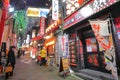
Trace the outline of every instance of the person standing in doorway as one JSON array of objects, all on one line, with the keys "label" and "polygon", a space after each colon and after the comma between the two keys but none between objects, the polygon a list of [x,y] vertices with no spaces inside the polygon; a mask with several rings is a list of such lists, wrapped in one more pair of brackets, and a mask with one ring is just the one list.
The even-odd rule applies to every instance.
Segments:
[{"label": "person standing in doorway", "polygon": [[8,77],[13,76],[13,72],[15,65],[16,61],[15,56],[15,46],[11,46],[9,51],[8,54],[7,65],[9,65],[13,67],[13,68],[12,72],[6,73],[6,78],[10,78]]},{"label": "person standing in doorway", "polygon": [[41,62],[40,66],[44,65],[45,67],[46,63],[46,60],[47,52],[44,46],[40,51],[41,58]]}]

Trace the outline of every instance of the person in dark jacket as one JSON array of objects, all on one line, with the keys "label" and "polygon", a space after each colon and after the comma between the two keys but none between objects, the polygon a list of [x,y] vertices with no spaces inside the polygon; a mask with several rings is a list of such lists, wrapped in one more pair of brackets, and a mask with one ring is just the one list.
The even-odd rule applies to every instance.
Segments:
[{"label": "person in dark jacket", "polygon": [[15,58],[15,51],[14,53],[15,49],[15,46],[11,46],[9,51],[8,54],[7,65],[11,65],[13,68],[12,72],[8,73],[6,73],[6,78],[8,78],[8,77],[13,75],[13,71],[15,66],[16,61]]},{"label": "person in dark jacket", "polygon": [[23,53],[22,49],[20,48],[19,48],[17,57],[20,58],[20,57]]}]

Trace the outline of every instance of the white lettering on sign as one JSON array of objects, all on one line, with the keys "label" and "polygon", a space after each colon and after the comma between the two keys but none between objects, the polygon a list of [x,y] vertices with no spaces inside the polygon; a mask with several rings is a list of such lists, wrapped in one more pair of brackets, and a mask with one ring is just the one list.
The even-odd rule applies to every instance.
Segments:
[{"label": "white lettering on sign", "polygon": [[58,20],[58,16],[59,18],[58,13],[58,0],[53,0],[52,3],[52,19],[54,20]]},{"label": "white lettering on sign", "polygon": [[40,20],[40,35],[44,35],[44,34],[45,30],[44,32],[45,28],[45,20],[46,18],[45,17],[41,17]]}]

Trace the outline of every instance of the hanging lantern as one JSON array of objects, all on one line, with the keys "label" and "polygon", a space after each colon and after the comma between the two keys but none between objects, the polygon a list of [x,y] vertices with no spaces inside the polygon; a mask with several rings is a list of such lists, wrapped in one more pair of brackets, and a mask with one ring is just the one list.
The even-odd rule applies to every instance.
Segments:
[{"label": "hanging lantern", "polygon": [[78,0],[78,2],[81,6],[83,4],[84,0]]}]

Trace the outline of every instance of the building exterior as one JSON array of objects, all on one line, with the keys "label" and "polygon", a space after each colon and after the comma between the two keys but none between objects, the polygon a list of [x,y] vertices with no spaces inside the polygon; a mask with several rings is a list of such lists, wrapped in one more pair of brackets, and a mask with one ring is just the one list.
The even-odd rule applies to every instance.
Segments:
[{"label": "building exterior", "polygon": [[[116,63],[117,69],[118,74],[120,75],[119,73],[120,71],[120,67],[119,63],[120,59],[119,39],[119,24],[120,20],[119,16],[120,12],[118,9],[120,4],[120,1],[118,0],[103,0],[105,1],[97,0],[88,0],[85,5],[84,3],[81,7],[71,14],[64,19],[64,32],[67,34],[69,34],[69,44],[70,66],[73,71],[78,71],[79,73],[79,70],[88,69],[98,71],[100,72],[111,73],[110,71],[106,70],[106,61],[104,56],[106,55],[100,45],[98,39],[95,34],[95,30],[94,32],[91,25],[89,22],[89,20],[95,20],[93,21],[100,20],[104,20],[109,19],[110,23],[109,27],[109,31],[108,31],[111,35],[112,38],[110,40],[111,44],[111,45],[115,47],[115,51],[114,55],[115,55],[114,59]],[[107,32],[106,34],[105,32],[104,37],[108,38],[108,37],[110,38],[110,36],[107,36]]]},{"label": "building exterior", "polygon": [[44,45],[46,47],[48,55],[48,57],[53,56],[55,61],[56,66],[58,63],[59,65],[59,58],[58,45],[55,45],[58,43],[58,39],[59,33],[56,32],[60,29],[59,26],[59,21],[55,20],[52,19],[52,9],[47,16],[46,22],[46,26],[44,40],[45,38]]}]

